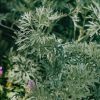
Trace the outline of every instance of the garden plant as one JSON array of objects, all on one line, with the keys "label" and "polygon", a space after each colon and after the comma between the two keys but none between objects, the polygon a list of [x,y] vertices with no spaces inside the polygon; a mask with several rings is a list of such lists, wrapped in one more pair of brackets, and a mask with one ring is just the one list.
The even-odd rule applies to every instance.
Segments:
[{"label": "garden plant", "polygon": [[0,0],[0,100],[100,100],[100,0]]}]

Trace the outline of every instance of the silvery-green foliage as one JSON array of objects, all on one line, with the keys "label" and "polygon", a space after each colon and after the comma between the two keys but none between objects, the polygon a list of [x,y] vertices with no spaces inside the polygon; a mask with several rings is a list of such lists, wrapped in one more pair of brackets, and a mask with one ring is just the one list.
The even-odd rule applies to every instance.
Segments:
[{"label": "silvery-green foliage", "polygon": [[93,37],[96,33],[96,35],[100,35],[100,4],[99,4],[95,2],[92,3],[94,4],[92,4],[87,8],[93,13],[87,17],[91,19],[91,21],[89,21],[89,22],[86,26],[88,27],[87,32],[88,35],[89,33],[90,37]]},{"label": "silvery-green foliage", "polygon": [[[19,24],[20,32],[17,33],[18,37],[17,42],[16,42],[18,45],[19,46],[18,51],[22,51],[23,49],[23,51],[30,50],[30,54],[32,52],[38,51],[37,52],[48,52],[47,46],[48,47],[49,47],[51,50],[53,46],[55,46],[57,41],[56,40],[54,35],[50,35],[50,32],[53,26],[55,20],[56,20],[62,16],[57,14],[59,13],[54,12],[56,13],[53,13],[53,10],[51,8],[39,7],[41,8],[36,8],[35,12],[28,12],[23,15],[19,21]],[[43,53],[39,53],[41,54]]]},{"label": "silvery-green foliage", "polygon": [[[57,51],[58,46],[58,43],[54,35],[50,35],[50,30],[51,30],[55,20],[56,20],[61,17],[61,15],[55,12],[50,8],[49,8],[39,7],[41,8],[36,8],[36,11],[34,12],[29,12],[24,14],[19,21],[19,26],[20,30],[17,34],[18,38],[16,42],[16,43],[18,46],[18,51],[20,54],[21,55],[17,55],[16,63],[14,64],[15,66],[17,62],[17,68],[20,69],[19,74],[18,72],[19,77],[23,76],[21,72],[20,74],[20,71],[23,72],[29,68],[29,70],[31,70],[30,66],[34,67],[32,66],[34,65],[34,61],[35,59],[37,65],[37,62],[39,67],[42,64],[42,67],[46,69],[46,72],[49,72],[50,71],[50,73],[47,74],[53,73],[52,72],[54,67],[56,67],[56,65],[54,65],[55,61],[56,63],[58,59],[62,59],[60,58],[60,54],[58,54],[60,51],[61,50]],[[28,74],[29,76],[28,77],[35,74],[32,71],[30,75],[29,74],[30,72]],[[36,61],[40,59],[40,61],[38,62]],[[27,64],[31,63],[30,64],[30,65]],[[60,63],[59,66],[60,68]],[[45,57],[46,55],[46,59]],[[39,64],[40,62],[41,64]],[[27,73],[25,74],[27,75]],[[14,59],[13,60],[14,62]]]},{"label": "silvery-green foliage", "polygon": [[[15,69],[11,69],[13,70],[9,71],[8,76],[9,74],[9,81],[14,83],[15,84],[19,84],[24,85],[26,84],[22,84],[25,83],[27,84],[28,80],[30,80],[30,76],[31,77],[34,79],[36,70],[38,70],[36,68],[37,66],[33,61],[24,57],[20,55],[16,55],[18,56],[12,56],[11,60],[12,58],[12,64],[14,68]],[[32,72],[34,74],[31,76]]]},{"label": "silvery-green foliage", "polygon": [[[56,98],[62,97],[61,98],[65,99],[64,100],[71,98],[73,100],[77,100],[77,99],[81,100],[83,98],[87,98],[87,96],[91,96],[90,86],[94,87],[95,86],[94,82],[99,83],[99,76],[100,70],[98,70],[100,67],[98,66],[96,61],[100,59],[96,58],[93,58],[97,56],[93,53],[94,47],[96,54],[99,50],[100,51],[99,47],[95,44],[93,44],[87,45],[87,43],[79,44],[72,44],[68,43],[64,45],[63,49],[65,53],[65,64],[61,70],[61,71],[58,75],[58,76],[49,77],[49,80],[45,81],[44,83],[44,87],[46,86],[51,88],[52,95]],[[50,91],[50,89],[47,90]],[[99,56],[100,56],[100,55],[96,55]]]},{"label": "silvery-green foliage", "polygon": [[88,65],[85,65],[80,63],[78,66],[78,64],[76,65],[65,65],[67,66],[63,69],[61,74],[62,78],[62,85],[63,83],[62,89],[63,87],[62,91],[64,92],[64,95],[66,95],[66,98],[72,98],[74,100],[78,99],[80,100],[81,98],[85,98],[90,95],[91,95],[89,88],[89,86],[94,85],[94,81],[95,82],[98,80],[96,79],[95,79],[97,75],[96,76],[95,70],[94,70],[90,68],[88,68]]},{"label": "silvery-green foliage", "polygon": [[[31,90],[34,92],[31,94],[26,93],[25,98],[25,100],[69,100],[67,99],[76,100],[86,99],[88,100],[88,97],[92,95],[91,91],[91,87],[95,87],[95,83],[99,83],[99,76],[100,70],[99,72],[100,59],[99,61],[100,56],[99,54],[100,48],[96,45],[98,44],[76,43],[69,43],[61,44],[61,43],[57,38],[56,40],[56,36],[51,33],[50,33],[55,23],[58,19],[62,17],[62,15],[57,12],[53,12],[55,11],[49,7],[40,7],[35,9],[35,11],[32,11],[24,13],[21,17],[18,23],[19,31],[17,32],[16,33],[18,37],[16,40],[16,44],[18,45],[17,54],[12,54],[14,55],[10,57],[10,61],[12,62],[13,67],[9,73],[9,80],[24,87],[27,86],[27,82],[30,78],[35,80],[37,85],[37,89],[35,90]],[[76,22],[77,20],[77,15],[76,17]]]},{"label": "silvery-green foliage", "polygon": [[[64,53],[64,58],[62,57],[63,59],[58,59],[58,61],[61,65],[60,60],[62,60],[63,64],[61,66],[60,73],[57,69],[58,73],[59,74],[55,74],[56,72],[56,70],[55,69],[51,70],[44,70],[48,73],[46,74],[45,72],[46,78],[42,84],[40,83],[37,84],[38,87],[34,94],[34,89],[33,91],[33,95],[32,95],[26,98],[35,98],[32,100],[40,100],[44,99],[45,100],[49,98],[50,100],[54,100],[60,98],[61,98],[60,100],[64,99],[64,100],[68,99],[77,100],[77,99],[81,100],[82,98],[86,98],[92,95],[91,93],[90,86],[95,87],[95,86],[94,82],[99,83],[98,77],[99,79],[99,73],[100,71],[96,69],[99,69],[99,66],[98,66],[96,61],[98,61],[100,56],[100,55],[97,55],[97,54],[100,50],[98,45],[91,43],[89,46],[87,43],[83,43],[77,44],[78,43],[69,44],[71,43],[67,43],[63,45],[62,46],[61,51],[64,51],[58,53]],[[24,72],[21,70],[20,72],[24,74],[29,72],[32,74],[29,75],[33,76],[36,74],[34,73],[31,73],[31,70],[33,70],[34,70],[34,67],[31,68],[29,64],[28,68],[30,68]],[[40,64],[48,68],[49,66],[49,62],[44,61],[47,59],[43,59],[45,60],[40,60],[43,62]],[[19,70],[20,70],[22,66],[22,68],[25,68],[24,65],[27,64],[27,59],[22,65]],[[94,53],[93,49],[94,50],[95,48],[95,53]],[[16,64],[18,63],[15,59]],[[18,57],[21,59],[21,56]],[[25,84],[23,81],[21,82]],[[59,65],[55,66],[58,67],[58,66]],[[26,80],[28,79],[26,78],[25,78]],[[52,60],[54,59],[53,57]],[[21,61],[22,62],[25,60]],[[51,73],[53,74],[48,74]],[[61,45],[60,43],[59,45]],[[51,65],[50,67],[52,67]],[[36,66],[35,68],[37,68]],[[36,72],[36,70],[34,71]],[[41,75],[40,77],[42,77]],[[95,59],[92,59],[93,58]],[[16,74],[17,76],[17,73]]]},{"label": "silvery-green foliage", "polygon": [[[55,35],[51,35],[50,32],[52,28],[55,21],[61,17],[62,17],[62,15],[57,13],[58,12],[54,12],[51,8],[39,7],[41,8],[36,8],[35,12],[31,12],[27,13],[24,14],[19,21],[19,25],[20,31],[17,33],[18,37],[16,44],[18,44],[18,52],[20,52],[24,55],[22,56],[29,57],[30,59],[30,55],[32,60],[37,59],[37,60],[40,59],[40,61],[39,61],[42,65],[42,67],[46,69],[48,73],[49,70],[53,70],[53,67],[55,67],[54,63],[57,62],[57,59],[61,59],[60,56],[59,51],[56,50],[60,47],[58,47],[58,41],[56,39]],[[46,60],[45,58],[46,56]]]}]

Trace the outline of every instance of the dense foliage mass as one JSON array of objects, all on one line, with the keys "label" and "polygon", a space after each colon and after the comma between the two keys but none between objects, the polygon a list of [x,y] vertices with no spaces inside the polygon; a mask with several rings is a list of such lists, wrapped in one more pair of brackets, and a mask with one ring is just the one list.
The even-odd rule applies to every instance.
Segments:
[{"label": "dense foliage mass", "polygon": [[98,0],[40,0],[1,0],[0,3],[0,99],[3,100],[100,100],[100,44],[99,46],[100,40],[100,1]]}]

